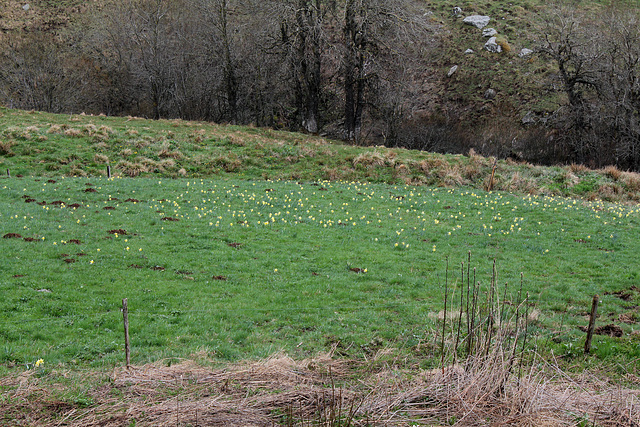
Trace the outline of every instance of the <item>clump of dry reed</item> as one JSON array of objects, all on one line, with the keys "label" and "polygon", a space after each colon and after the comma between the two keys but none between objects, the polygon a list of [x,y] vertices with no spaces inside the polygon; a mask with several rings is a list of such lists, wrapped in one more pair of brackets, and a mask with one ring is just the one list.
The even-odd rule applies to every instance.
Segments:
[{"label": "clump of dry reed", "polygon": [[299,426],[389,426],[454,424],[459,425],[572,426],[581,420],[601,426],[634,426],[640,423],[638,407],[640,392],[616,386],[591,376],[572,378],[560,370],[555,363],[536,357],[520,373],[502,350],[495,346],[488,354],[433,370],[411,371],[391,368],[372,369],[366,364],[324,356],[298,361],[280,354],[263,361],[236,365],[214,370],[203,368],[191,360],[168,366],[165,361],[137,367],[116,369],[108,380],[91,392],[92,404],[86,408],[51,397],[52,391],[42,383],[43,379],[30,374],[0,382],[3,387],[16,387],[0,405],[2,413],[13,418],[17,425],[45,426],[55,424],[78,427],[134,425],[139,426],[213,426],[217,425],[272,426],[276,425]]}]

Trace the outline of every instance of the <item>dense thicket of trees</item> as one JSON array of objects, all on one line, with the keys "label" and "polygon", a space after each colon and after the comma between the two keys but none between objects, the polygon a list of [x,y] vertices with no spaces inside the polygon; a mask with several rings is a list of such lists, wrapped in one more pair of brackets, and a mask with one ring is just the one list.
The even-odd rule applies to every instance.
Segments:
[{"label": "dense thicket of trees", "polygon": [[612,8],[596,18],[579,14],[569,8],[559,8],[547,17],[545,26],[541,30],[542,41],[539,47],[540,52],[553,60],[559,69],[553,89],[566,95],[566,104],[557,110],[550,124],[558,130],[557,137],[560,150],[554,153],[555,160],[571,161],[597,167],[608,165],[616,165],[625,169],[640,171],[640,15],[638,10]]},{"label": "dense thicket of trees", "polygon": [[548,89],[565,99],[549,117],[526,131],[513,118],[513,126],[486,141],[457,118],[456,111],[443,104],[439,114],[426,113],[425,77],[437,34],[420,0],[112,0],[111,4],[85,15],[86,19],[63,32],[25,32],[4,37],[0,58],[0,103],[17,108],[64,112],[79,112],[142,116],[152,118],[182,118],[262,126],[329,135],[357,143],[373,143],[444,152],[466,152],[471,148],[485,155],[515,156],[538,162],[578,162],[598,167],[612,163],[626,169],[640,170],[640,14],[637,9],[612,7],[596,17],[580,15],[568,9],[554,8],[540,28],[538,54],[554,62],[557,72]]},{"label": "dense thicket of trees", "polygon": [[76,111],[161,118],[177,117],[276,127],[317,133],[322,131],[357,142],[371,132],[382,132],[391,125],[380,111],[397,102],[396,93],[404,91],[402,79],[407,67],[418,64],[419,56],[412,60],[401,57],[409,52],[418,56],[431,29],[417,2],[397,0],[217,0],[117,0],[86,20],[83,27],[62,35],[29,33],[11,40],[0,66],[2,102],[15,107],[62,112]]}]

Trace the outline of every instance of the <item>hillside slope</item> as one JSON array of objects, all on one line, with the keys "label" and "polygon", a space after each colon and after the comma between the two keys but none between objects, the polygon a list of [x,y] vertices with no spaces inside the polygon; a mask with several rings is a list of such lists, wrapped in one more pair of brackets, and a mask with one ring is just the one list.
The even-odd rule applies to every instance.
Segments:
[{"label": "hillside slope", "polygon": [[535,166],[525,162],[501,161],[476,155],[444,155],[422,151],[377,147],[357,147],[313,136],[257,128],[175,120],[149,120],[130,117],[126,118],[80,115],[59,115],[1,108],[0,139],[0,169],[15,175],[42,176],[106,176],[108,166],[114,175],[134,177],[194,177],[235,176],[247,179],[322,180],[364,181],[406,185],[461,186],[534,194],[560,195],[636,203],[640,198],[640,174],[623,172],[613,167],[595,171],[582,166],[552,167]]}]

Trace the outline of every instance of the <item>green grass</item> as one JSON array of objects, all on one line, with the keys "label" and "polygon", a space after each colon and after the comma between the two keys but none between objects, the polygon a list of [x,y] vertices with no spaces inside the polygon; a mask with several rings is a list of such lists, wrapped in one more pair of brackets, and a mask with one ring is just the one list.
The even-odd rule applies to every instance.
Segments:
[{"label": "green grass", "polygon": [[[459,267],[470,251],[478,279],[486,292],[494,258],[498,263],[500,295],[508,282],[507,298],[514,301],[524,272],[524,290],[531,295],[532,345],[545,354],[559,354],[572,362],[579,358],[591,297],[598,292],[602,299],[600,324],[615,323],[624,328],[623,338],[596,337],[592,359],[581,359],[576,366],[605,365],[636,371],[639,353],[637,270],[638,176],[611,168],[596,172],[578,166],[546,168],[508,161],[497,163],[494,188],[507,191],[484,192],[494,163],[492,158],[441,155],[379,147],[354,147],[316,137],[261,129],[188,122],[50,114],[2,109],[0,167],[12,176],[0,178],[0,234],[20,233],[21,238],[3,238],[0,260],[0,371],[29,368],[42,357],[47,367],[110,367],[123,361],[121,300],[129,298],[134,363],[198,355],[224,360],[265,357],[280,350],[302,357],[335,347],[338,354],[355,358],[366,357],[383,347],[392,347],[407,360],[429,365],[436,364],[438,317],[444,305],[445,276],[451,291],[459,290]],[[110,166],[115,178],[106,179],[106,166]],[[626,204],[597,201],[599,196]]]},{"label": "green grass", "polygon": [[[116,177],[168,177],[268,179],[315,181],[321,180],[440,186],[465,186],[487,188],[493,165],[493,159],[477,156],[445,155],[381,147],[355,147],[313,136],[255,128],[176,120],[147,121],[143,119],[77,115],[67,116],[0,108],[0,170],[4,174],[45,177],[106,176],[108,165]],[[561,167],[547,168],[510,161],[498,161],[493,190],[549,195],[579,196],[585,198],[637,202],[640,198],[640,175],[619,172],[593,171],[583,168]]]},{"label": "green grass", "polygon": [[[45,178],[7,178],[0,180],[0,219],[2,235],[18,232],[23,238],[2,239],[0,325],[2,369],[31,367],[41,357],[47,366],[106,367],[123,362],[121,300],[128,297],[134,363],[202,354],[222,360],[262,358],[281,350],[302,357],[337,346],[338,354],[358,358],[386,345],[409,357],[421,357],[425,342],[434,345],[437,313],[442,310],[446,257],[450,260],[449,284],[452,291],[459,285],[459,266],[470,251],[479,281],[488,286],[493,258],[497,260],[500,284],[509,283],[507,294],[513,300],[524,271],[524,286],[540,316],[531,324],[540,350],[577,358],[584,334],[580,332],[593,294],[602,295],[600,322],[614,322],[624,327],[624,338],[594,338],[595,357],[602,362],[627,364],[625,369],[637,370],[640,347],[637,325],[620,324],[617,317],[623,314],[637,318],[640,295],[630,287],[637,285],[639,273],[635,265],[640,244],[635,237],[640,217],[638,207],[542,196],[522,196],[469,189],[443,189],[348,182],[305,182],[234,179],[60,178],[51,183]],[[629,293],[627,301],[612,293]],[[126,235],[108,231],[125,229]]]}]

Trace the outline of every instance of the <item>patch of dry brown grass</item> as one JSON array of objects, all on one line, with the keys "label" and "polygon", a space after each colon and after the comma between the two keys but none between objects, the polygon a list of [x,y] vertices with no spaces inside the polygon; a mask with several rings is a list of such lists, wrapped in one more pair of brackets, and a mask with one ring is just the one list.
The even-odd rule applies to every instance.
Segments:
[{"label": "patch of dry brown grass", "polygon": [[78,137],[83,137],[84,135],[82,130],[74,128],[70,128],[64,131],[64,135],[70,137],[75,137],[80,138]]},{"label": "patch of dry brown grass", "polygon": [[69,126],[65,124],[52,124],[47,131],[47,133],[56,134],[60,134],[62,133],[69,128]]},{"label": "patch of dry brown grass", "polygon": [[178,150],[171,150],[171,149],[168,144],[164,143],[161,147],[157,154],[158,156],[159,157],[164,159],[168,158],[172,158],[178,160],[184,157],[182,153]]},{"label": "patch of dry brown grass", "polygon": [[86,408],[58,399],[66,392],[46,384],[46,378],[40,378],[29,371],[23,374],[0,379],[0,385],[11,389],[0,405],[0,412],[13,418],[17,425],[45,426],[55,424],[75,427],[136,425],[141,426],[204,425],[210,426],[341,425],[366,426],[441,425],[455,419],[457,425],[570,426],[580,417],[601,426],[631,426],[640,423],[638,407],[639,391],[617,386],[587,373],[574,378],[560,370],[554,362],[536,358],[533,368],[521,370],[500,351],[459,364],[431,370],[410,370],[394,368],[381,362],[390,350],[384,348],[367,363],[343,359],[334,359],[329,355],[297,361],[281,353],[262,361],[236,364],[219,369],[208,369],[188,360],[168,366],[166,360],[147,365],[115,369],[108,379],[99,373],[57,373],[66,377],[77,375],[99,386],[90,388],[89,394],[93,404]]},{"label": "patch of dry brown grass", "polygon": [[372,151],[366,152],[361,153],[353,159],[352,163],[354,166],[361,165],[367,168],[381,167],[387,165],[387,160],[383,154],[376,150]]},{"label": "patch of dry brown grass", "polygon": [[400,178],[407,177],[411,172],[409,166],[404,163],[397,163],[394,167],[396,177],[402,177]]},{"label": "patch of dry brown grass", "polygon": [[578,164],[572,163],[568,168],[572,173],[577,174],[590,172],[590,169],[586,166],[582,164]]},{"label": "patch of dry brown grass", "polygon": [[429,173],[432,171],[438,171],[448,166],[450,164],[443,159],[439,157],[434,156],[427,159],[422,160],[419,164],[420,170],[425,173]]},{"label": "patch of dry brown grass", "polygon": [[539,193],[539,189],[537,183],[533,179],[522,176],[519,172],[514,172],[510,180],[506,184],[504,189],[511,192],[520,192],[532,195],[535,195]]},{"label": "patch of dry brown grass", "polygon": [[148,168],[139,163],[130,162],[130,161],[121,160],[115,165],[115,169],[119,170],[126,176],[130,177],[134,177],[138,176],[143,173],[148,172]]},{"label": "patch of dry brown grass", "polygon": [[619,201],[623,192],[622,188],[618,184],[606,183],[599,186],[598,192],[598,197],[603,200],[612,202]]},{"label": "patch of dry brown grass", "polygon": [[101,154],[97,154],[95,155],[94,156],[94,162],[104,164],[108,164],[109,162],[109,157],[105,155]]},{"label": "patch of dry brown grass", "polygon": [[9,157],[14,155],[13,151],[11,149],[14,145],[15,144],[13,141],[9,140],[4,140],[0,139],[0,155],[6,156]]},{"label": "patch of dry brown grass", "polygon": [[449,165],[449,166],[438,170],[438,174],[444,186],[448,187],[461,186],[466,182],[462,175],[462,174],[458,165]]},{"label": "patch of dry brown grass", "polygon": [[602,173],[607,176],[611,178],[614,181],[618,181],[622,175],[622,171],[621,171],[615,166],[610,165],[602,169]]},{"label": "patch of dry brown grass", "polygon": [[640,174],[632,172],[624,172],[621,174],[620,181],[631,191],[636,192],[640,191]]}]

